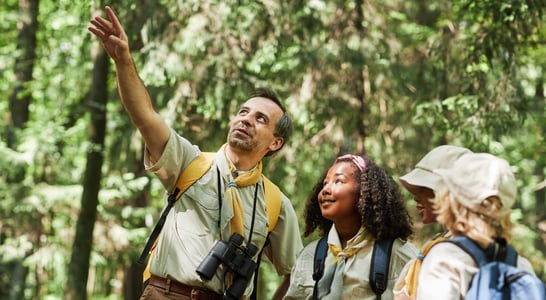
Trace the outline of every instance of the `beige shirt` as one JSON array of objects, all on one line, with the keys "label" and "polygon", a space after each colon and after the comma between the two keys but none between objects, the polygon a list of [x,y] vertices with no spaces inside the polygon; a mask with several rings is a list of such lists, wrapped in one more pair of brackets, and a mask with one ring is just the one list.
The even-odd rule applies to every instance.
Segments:
[{"label": "beige shirt", "polygon": [[[220,267],[211,281],[202,281],[195,270],[208,253],[220,235],[224,241],[230,238],[230,221],[233,215],[230,205],[224,201],[224,192],[226,185],[232,178],[224,153],[220,150],[217,154],[210,170],[184,193],[174,205],[167,217],[164,227],[159,237],[156,249],[151,259],[150,272],[164,278],[168,277],[191,286],[203,287],[218,293],[223,293],[223,272]],[[280,214],[276,226],[270,235],[270,244],[264,249],[264,253],[272,263],[280,275],[289,274],[299,252],[303,248],[301,240],[297,216],[288,198],[283,194]],[[153,162],[147,151],[145,158],[145,168],[157,175],[167,192],[174,190],[178,176],[201,151],[171,129],[171,135],[162,155],[157,162]],[[258,188],[252,242],[261,250],[268,234],[268,219],[262,181],[261,178],[258,184],[238,189],[244,212],[245,246],[249,236],[253,215],[255,189]],[[220,197],[223,202],[220,209],[218,191],[218,171],[220,175],[221,185]],[[244,295],[250,295],[252,291],[252,278]]]},{"label": "beige shirt", "polygon": [[[418,285],[416,299],[421,300],[439,299],[444,300],[451,299],[456,300],[463,299],[470,285],[473,275],[478,271],[478,267],[470,255],[456,245],[451,243],[440,243],[431,248],[423,261],[418,279]],[[518,255],[517,266],[526,271],[535,274],[531,264],[527,259]]]},{"label": "beige shirt", "polygon": [[[377,299],[369,283],[369,277],[372,253],[374,241],[369,237],[364,247],[351,257],[347,258],[345,268],[343,275],[343,299]],[[314,285],[315,283],[312,277],[315,250],[318,241],[313,241],[306,246],[299,255],[292,271],[290,286],[284,298],[288,300],[312,299]],[[397,239],[393,245],[389,268],[389,277],[387,290],[382,294],[382,299],[393,299],[392,289],[395,281],[407,261],[416,256],[418,251],[413,244]],[[328,243],[339,245],[341,244],[334,225],[328,234]],[[333,254],[329,251],[326,258],[325,267],[325,271],[328,267],[328,265],[334,258]]]},{"label": "beige shirt", "polygon": [[[400,296],[404,296],[409,297],[408,288],[405,278],[409,271],[409,269],[413,263],[418,258],[416,257],[407,262],[400,274],[395,284],[393,291],[395,297]],[[423,247],[424,248],[430,243],[434,241],[437,238],[441,236],[448,238],[452,235],[449,231],[436,235],[426,243]],[[398,299],[408,299],[404,297]],[[422,256],[421,251],[418,255]]]}]

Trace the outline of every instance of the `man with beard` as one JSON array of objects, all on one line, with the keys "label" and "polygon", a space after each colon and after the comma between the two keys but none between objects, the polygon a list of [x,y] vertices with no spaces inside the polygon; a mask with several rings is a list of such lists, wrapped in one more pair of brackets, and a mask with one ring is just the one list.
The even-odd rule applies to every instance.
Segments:
[{"label": "man with beard", "polygon": [[[143,292],[142,299],[221,299],[234,278],[226,274],[224,265],[215,269],[211,277],[204,279],[195,271],[214,248],[224,250],[217,247],[231,245],[231,237],[238,234],[244,238],[246,245],[255,245],[260,250],[264,248],[264,253],[284,278],[275,295],[276,299],[282,297],[289,284],[291,268],[302,245],[297,217],[289,199],[282,193],[279,215],[273,229],[268,230],[269,223],[262,172],[262,158],[280,150],[287,141],[292,130],[292,121],[276,95],[270,90],[261,88],[254,91],[231,120],[227,141],[214,156],[211,167],[175,201],[169,212],[165,214],[164,224],[160,232],[149,262],[150,277]],[[127,35],[111,8],[106,7],[107,19],[97,16],[90,21],[92,25],[87,29],[99,39],[116,66],[118,87],[121,100],[132,121],[141,133],[146,145],[144,162],[147,170],[157,175],[168,194],[176,194],[177,180],[190,163],[202,155],[201,149],[173,131],[154,109],[149,93],[139,76],[129,49]],[[244,298],[248,298],[253,290],[252,280],[249,280],[248,287],[244,286]],[[251,254],[252,260],[256,261],[259,255]],[[226,253],[211,255],[216,259]]]}]

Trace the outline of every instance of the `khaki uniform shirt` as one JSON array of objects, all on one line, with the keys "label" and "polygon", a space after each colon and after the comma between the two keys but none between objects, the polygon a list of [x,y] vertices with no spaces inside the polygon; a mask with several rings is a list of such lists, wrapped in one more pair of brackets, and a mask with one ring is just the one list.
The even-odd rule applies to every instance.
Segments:
[{"label": "khaki uniform shirt", "polygon": [[[478,271],[478,267],[470,255],[456,245],[451,243],[440,243],[431,248],[423,261],[418,279],[418,285],[416,299],[420,300],[439,299],[451,299],[456,300],[463,299],[470,285],[473,275]],[[535,274],[530,262],[525,258],[518,255],[517,266],[528,272]]]},{"label": "khaki uniform shirt", "polygon": [[[403,295],[409,298],[408,287],[405,281],[405,277],[406,277],[412,264],[413,264],[414,260],[419,259],[416,257],[409,261],[408,261],[402,270],[395,284],[394,289],[393,291],[395,296],[402,295]],[[423,247],[424,248],[430,243],[431,243],[437,238],[441,236],[447,238],[451,237],[451,232],[443,232],[445,233],[438,234],[436,235],[426,243]],[[422,255],[421,253],[418,255]]]},{"label": "khaki uniform shirt", "polygon": [[[373,249],[374,240],[370,237],[367,244],[351,257],[347,258],[345,268],[343,274],[343,287],[344,289],[342,299],[376,299],[376,295],[371,288],[369,281],[371,261]],[[285,297],[282,299],[291,300],[312,299],[315,282],[312,277],[315,251],[318,241],[313,241],[306,246],[299,255],[292,271],[290,286]],[[393,245],[389,267],[389,276],[387,289],[383,294],[381,299],[393,299],[393,295],[392,290],[395,282],[406,262],[417,255],[417,249],[413,244],[397,239]],[[328,234],[328,243],[339,245],[341,244],[334,225]],[[325,264],[325,270],[334,257],[332,253],[328,251]]]},{"label": "khaki uniform shirt", "polygon": [[[191,286],[202,287],[219,293],[223,293],[223,272],[220,267],[211,281],[202,281],[195,270],[207,255],[220,235],[223,240],[228,240],[230,236],[230,221],[233,215],[231,207],[224,199],[225,186],[232,178],[224,152],[219,150],[211,169],[185,192],[174,205],[167,217],[164,227],[158,239],[157,246],[151,258],[150,273],[164,278],[168,277]],[[299,251],[303,248],[301,240],[297,217],[289,199],[283,193],[280,213],[276,226],[270,235],[270,244],[264,249],[264,253],[272,263],[280,275],[289,274]],[[198,148],[172,130],[163,154],[157,162],[153,162],[147,151],[145,157],[145,165],[147,170],[155,173],[168,193],[173,192],[179,175],[200,152]],[[246,245],[252,221],[255,189],[258,189],[252,236],[252,243],[262,250],[268,231],[268,221],[262,179],[257,184],[239,189],[240,200],[244,209],[244,220],[245,240],[242,246]],[[252,278],[245,293],[246,297],[252,293]],[[218,171],[220,175],[221,188],[219,200],[218,181]],[[218,201],[222,201],[221,209]],[[256,261],[257,255],[252,259]]]}]

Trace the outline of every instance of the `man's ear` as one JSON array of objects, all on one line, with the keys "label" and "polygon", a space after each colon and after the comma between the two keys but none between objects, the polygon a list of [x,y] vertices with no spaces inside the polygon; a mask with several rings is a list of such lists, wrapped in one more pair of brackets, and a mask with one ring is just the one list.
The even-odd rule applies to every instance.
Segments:
[{"label": "man's ear", "polygon": [[270,152],[274,152],[278,150],[283,146],[284,142],[284,138],[280,137],[276,137],[272,143],[270,144],[269,148]]}]

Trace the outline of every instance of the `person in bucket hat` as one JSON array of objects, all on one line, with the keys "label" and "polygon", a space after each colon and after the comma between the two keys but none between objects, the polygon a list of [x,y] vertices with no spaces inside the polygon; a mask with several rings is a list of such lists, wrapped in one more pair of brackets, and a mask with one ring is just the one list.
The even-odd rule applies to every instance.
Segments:
[{"label": "person in bucket hat", "polygon": [[450,145],[442,145],[435,148],[428,153],[420,160],[412,171],[400,177],[400,181],[405,188],[413,195],[416,202],[419,214],[424,224],[428,224],[436,222],[436,218],[432,211],[430,200],[434,197],[434,191],[437,190],[441,180],[439,176],[431,171],[435,169],[442,169],[451,167],[460,157],[466,154],[473,153],[469,149],[462,147]]},{"label": "person in bucket hat", "polygon": [[[433,210],[431,200],[433,199],[441,184],[441,177],[432,171],[436,169],[442,169],[452,167],[455,162],[463,156],[473,152],[467,148],[450,145],[442,145],[433,149],[429,152],[418,162],[413,170],[406,174],[400,177],[400,181],[405,188],[413,195],[419,215],[424,224],[436,223],[436,215]],[[408,262],[402,271],[395,285],[394,292],[395,298],[400,300],[405,299],[414,299],[417,287],[417,277],[420,269],[421,259],[415,258]],[[420,252],[420,257],[423,257],[430,248],[435,244],[446,239],[449,235],[449,232],[443,232],[436,235],[424,245]]]},{"label": "person in bucket hat", "polygon": [[[441,178],[440,190],[436,193],[433,203],[434,210],[437,215],[437,221],[454,236],[466,236],[478,244],[481,248],[486,249],[492,245],[503,245],[511,239],[511,229],[513,225],[510,219],[510,210],[515,201],[517,193],[515,178],[507,161],[487,153],[474,153],[463,156],[455,162],[452,168],[432,170]],[[454,243],[439,243],[431,248],[423,262],[419,273],[416,299],[440,299],[460,299],[464,298],[474,274],[478,271],[478,267],[471,255]],[[530,262],[518,254],[517,259],[517,266],[531,274],[535,274]]]}]

